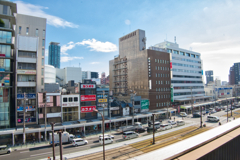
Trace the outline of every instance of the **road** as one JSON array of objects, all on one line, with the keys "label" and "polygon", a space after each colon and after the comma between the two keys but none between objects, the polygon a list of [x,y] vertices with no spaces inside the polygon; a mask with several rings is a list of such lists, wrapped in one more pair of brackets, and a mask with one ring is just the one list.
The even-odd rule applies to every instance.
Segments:
[{"label": "road", "polygon": [[[50,157],[52,157],[52,148],[53,147],[50,146],[46,147],[38,147],[24,150],[14,151],[12,153],[8,154],[0,155],[0,159],[3,160],[32,160],[45,158]],[[86,145],[75,147],[70,144],[64,144],[63,147],[63,155],[89,149],[96,147],[99,147],[100,145],[98,142],[98,137],[93,137],[95,138],[85,138],[88,140],[88,144]],[[186,123],[190,123],[199,124],[200,127],[200,118],[192,118],[191,114],[189,116],[184,118],[184,119]],[[217,116],[219,117],[222,124],[227,122],[226,117],[222,116],[227,113],[225,111],[221,111],[213,114],[211,115]],[[202,119],[204,124],[208,125],[206,126],[211,126],[213,127],[218,126],[218,123],[212,122],[207,122],[207,116],[205,115]],[[118,143],[115,141],[122,141],[122,134],[115,133],[114,136],[114,143]],[[55,146],[55,155],[58,156],[59,154],[59,146]],[[176,120],[181,119],[183,118],[178,117],[177,116]],[[147,134],[146,131],[145,133],[141,133],[140,135]],[[230,121],[233,118],[229,118]]]}]

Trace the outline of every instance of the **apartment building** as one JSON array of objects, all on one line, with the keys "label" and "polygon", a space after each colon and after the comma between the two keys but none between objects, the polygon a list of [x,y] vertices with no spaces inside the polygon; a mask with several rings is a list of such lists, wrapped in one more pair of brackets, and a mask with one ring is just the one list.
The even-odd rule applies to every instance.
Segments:
[{"label": "apartment building", "polygon": [[15,84],[14,79],[14,67],[15,65],[14,54],[13,50],[15,46],[14,44],[15,42],[15,34],[13,26],[14,25],[16,24],[16,20],[14,16],[14,13],[18,13],[17,12],[16,4],[8,1],[0,1],[0,72],[1,70],[0,79],[0,128],[7,128],[14,127],[15,125],[15,114],[14,87]]},{"label": "apartment building", "polygon": [[154,110],[158,109],[165,108],[170,105],[170,87],[171,83],[170,74],[170,57],[166,50],[162,49],[158,51],[149,49],[146,49],[146,42],[145,31],[139,29],[119,38],[119,55],[115,56],[113,60],[109,61],[109,79],[110,91],[113,91],[113,95],[118,97],[122,97],[126,96],[126,100],[130,101],[129,97],[132,91],[135,91],[137,96],[140,96],[144,99],[149,99],[150,103],[149,110]]},{"label": "apartment building", "polygon": [[[25,107],[24,106],[24,102],[26,99],[26,107],[27,109],[25,123],[26,121],[26,125],[31,125],[38,124],[37,101],[37,92],[44,92],[44,76],[45,54],[46,27],[46,19],[44,18],[35,17],[27,15],[17,14],[16,17],[17,22],[16,25],[16,76],[15,85],[16,90],[15,94],[17,95],[15,99],[16,103],[16,125],[18,126],[23,124],[23,113],[21,108]],[[24,101],[24,93],[26,93],[26,98]]]}]

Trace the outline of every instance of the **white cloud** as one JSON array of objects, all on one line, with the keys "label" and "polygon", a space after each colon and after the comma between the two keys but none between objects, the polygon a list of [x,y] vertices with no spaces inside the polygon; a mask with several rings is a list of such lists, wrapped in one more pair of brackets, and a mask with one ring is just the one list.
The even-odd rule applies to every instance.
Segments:
[{"label": "white cloud", "polygon": [[99,64],[101,62],[92,62],[89,64]]},{"label": "white cloud", "polygon": [[128,25],[132,24],[131,23],[131,21],[127,19],[126,21],[125,19],[125,24]]},{"label": "white cloud", "polygon": [[66,62],[71,61],[77,59],[85,59],[82,57],[72,57],[65,56],[61,57],[61,60],[59,61],[64,62]]},{"label": "white cloud", "polygon": [[74,28],[78,28],[78,25],[75,24],[71,22],[69,22],[59,17],[48,14],[43,11],[44,9],[48,9],[48,7],[38,6],[40,5],[35,5],[28,3],[27,3],[20,1],[15,1],[16,4],[17,2],[17,7],[18,13],[23,14],[34,16],[46,18],[48,24],[57,27],[63,27],[63,28],[67,27]]},{"label": "white cloud", "polygon": [[65,52],[74,48],[76,44],[74,42],[70,41],[68,44],[61,46],[61,54],[63,55],[67,55],[69,54]]}]

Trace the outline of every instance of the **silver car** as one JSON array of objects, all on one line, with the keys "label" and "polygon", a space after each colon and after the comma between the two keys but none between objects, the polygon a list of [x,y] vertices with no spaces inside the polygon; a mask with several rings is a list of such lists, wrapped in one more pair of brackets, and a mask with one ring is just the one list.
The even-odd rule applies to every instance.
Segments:
[{"label": "silver car", "polygon": [[7,145],[4,145],[0,146],[0,154],[6,154],[7,153],[8,154],[12,152],[11,148],[8,148]]}]

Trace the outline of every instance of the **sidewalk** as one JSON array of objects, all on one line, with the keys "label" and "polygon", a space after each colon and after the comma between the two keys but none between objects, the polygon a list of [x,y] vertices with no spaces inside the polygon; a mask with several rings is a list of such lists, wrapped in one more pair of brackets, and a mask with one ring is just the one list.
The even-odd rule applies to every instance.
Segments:
[{"label": "sidewalk", "polygon": [[[105,150],[107,150],[124,146],[124,145],[128,145],[134,143],[148,139],[151,139],[152,137],[152,135],[148,135],[146,136],[141,136],[141,137],[129,140],[125,140],[121,142],[110,144],[112,145],[105,145]],[[63,158],[65,158],[69,159],[79,157],[85,155],[92,154],[98,152],[102,152],[102,146],[98,146],[100,147],[93,148],[86,150],[78,152],[67,154],[63,155]],[[167,134],[174,131],[188,127],[194,125],[196,125],[196,123],[191,123],[186,125],[185,125],[161,132],[159,132],[155,133],[155,137],[156,136]],[[60,157],[58,156],[56,156],[56,159],[60,159]],[[45,159],[40,159],[43,160],[47,160],[47,158],[43,158]],[[51,158],[52,160],[52,157]]]}]

